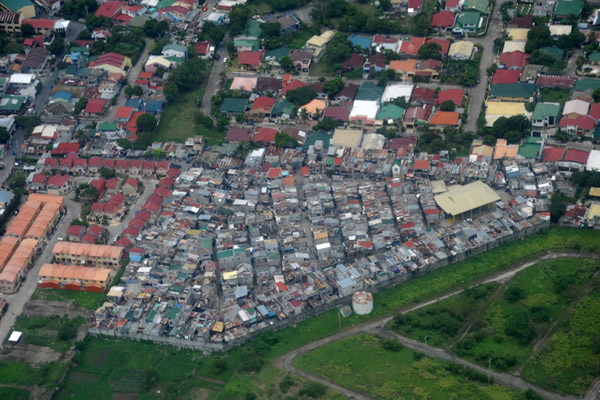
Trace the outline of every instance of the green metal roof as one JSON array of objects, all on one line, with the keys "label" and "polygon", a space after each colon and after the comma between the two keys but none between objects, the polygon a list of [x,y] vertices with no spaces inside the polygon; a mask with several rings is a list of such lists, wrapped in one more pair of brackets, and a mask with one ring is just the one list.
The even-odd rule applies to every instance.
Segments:
[{"label": "green metal roof", "polygon": [[212,239],[204,237],[200,238],[200,246],[205,249],[211,250],[212,248]]},{"label": "green metal roof", "polygon": [[556,16],[566,16],[572,14],[576,16],[580,16],[583,6],[584,2],[580,0],[559,0],[556,6],[554,14]]},{"label": "green metal roof", "polygon": [[281,48],[274,49],[267,52],[265,56],[265,61],[273,61],[278,63],[281,57],[285,56],[289,56],[291,49],[285,47],[281,47]]},{"label": "green metal roof", "polygon": [[471,26],[477,26],[479,22],[481,16],[481,12],[475,9],[470,9],[459,13],[455,23],[462,26],[468,25]]},{"label": "green metal roof", "polygon": [[180,308],[176,307],[172,307],[168,313],[167,316],[168,319],[175,319],[178,314],[180,310]]},{"label": "green metal roof", "polygon": [[589,61],[598,62],[600,61],[600,52],[594,52],[588,56],[588,59]]},{"label": "green metal roof", "polygon": [[224,250],[217,252],[217,259],[222,259],[226,258],[233,257],[233,249],[227,249],[229,250]]},{"label": "green metal roof", "polygon": [[252,51],[257,51],[259,48],[259,43],[258,39],[237,39],[239,40],[234,40],[234,46],[237,47],[252,47]]},{"label": "green metal roof", "polygon": [[172,43],[168,43],[170,44],[165,45],[162,50],[163,52],[168,50],[172,50],[186,54],[187,53],[187,49],[185,46],[177,44]]},{"label": "green metal roof", "polygon": [[243,33],[244,35],[259,38],[262,34],[263,31],[258,21],[253,19],[248,22],[248,23],[246,28]]},{"label": "green metal roof", "polygon": [[15,112],[20,110],[24,103],[27,98],[23,96],[9,95],[4,95],[0,101],[0,111]]},{"label": "green metal roof", "polygon": [[117,123],[101,122],[100,122],[97,127],[97,130],[100,131],[114,131],[118,130],[118,125]]},{"label": "green metal roof", "polygon": [[276,101],[276,102],[272,108],[271,113],[271,115],[290,114],[292,113],[293,108],[294,104],[288,101],[281,98]]},{"label": "green metal roof", "polygon": [[242,98],[224,98],[219,110],[222,113],[229,113],[227,112],[238,114],[244,113],[246,110],[248,99]]},{"label": "green metal roof", "polygon": [[521,98],[527,98],[532,97],[535,92],[536,88],[535,84],[531,83],[513,83],[511,84],[497,84],[492,86],[490,91],[490,95],[494,97]]},{"label": "green metal roof", "polygon": [[541,120],[547,117],[552,116],[557,117],[560,111],[560,105],[557,103],[537,103],[533,113],[532,119],[537,120]]},{"label": "green metal roof", "polygon": [[405,109],[397,105],[393,104],[387,104],[382,106],[377,116],[377,120],[389,119],[400,120],[404,117]]},{"label": "green metal roof", "polygon": [[330,145],[331,137],[332,136],[323,131],[319,131],[317,132],[309,133],[304,145],[305,149],[312,145],[314,145],[316,141],[322,141],[324,149],[328,149]]},{"label": "green metal roof", "polygon": [[375,101],[380,99],[384,91],[384,87],[378,86],[372,82],[364,82],[360,87],[357,94],[356,99],[357,100]]},{"label": "green metal roof", "polygon": [[34,4],[28,0],[2,0],[2,4],[4,5],[13,12],[16,12],[22,8],[28,6],[34,6]]},{"label": "green metal roof", "polygon": [[540,149],[542,144],[538,143],[524,143],[526,144],[520,146],[517,154],[526,158],[536,158],[539,154]]},{"label": "green metal roof", "polygon": [[582,91],[585,90],[594,90],[600,88],[600,80],[596,79],[584,78],[586,79],[581,79],[576,81],[574,86],[574,90]]},{"label": "green metal roof", "polygon": [[564,56],[564,50],[558,48],[553,46],[547,46],[539,48],[539,50],[545,53],[549,54],[558,59],[562,59]]}]

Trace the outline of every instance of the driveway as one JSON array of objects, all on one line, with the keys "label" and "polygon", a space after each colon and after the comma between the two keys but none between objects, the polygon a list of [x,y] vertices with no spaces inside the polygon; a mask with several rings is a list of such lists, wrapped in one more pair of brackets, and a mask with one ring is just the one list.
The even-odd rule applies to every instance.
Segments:
[{"label": "driveway", "polygon": [[8,312],[0,319],[0,343],[4,342],[11,331],[16,320],[23,311],[25,305],[28,301],[37,287],[37,276],[42,265],[51,262],[53,255],[52,250],[59,237],[64,237],[67,229],[73,219],[78,218],[80,214],[80,205],[69,199],[65,199],[66,212],[59,221],[53,232],[49,237],[45,244],[41,253],[37,256],[33,266],[27,274],[17,293],[8,295],[3,295],[3,298],[7,300],[9,304]]},{"label": "driveway", "polygon": [[[297,356],[308,353],[320,347],[360,333],[365,333],[394,338],[410,349],[427,354],[429,356],[447,361],[451,361],[474,369],[484,374],[488,373],[487,369],[469,361],[461,359],[443,349],[434,348],[385,330],[385,326],[394,316],[387,316],[370,322],[349,328],[329,337],[318,340],[293,350],[274,360],[275,366],[289,373],[295,374],[307,379],[319,382],[335,390],[339,391],[351,399],[370,399],[363,394],[355,392],[322,378],[314,376],[295,367],[292,362]],[[566,258],[590,258],[599,259],[600,255],[563,252],[552,252],[537,257],[533,260],[517,264],[508,270],[503,272],[477,281],[466,288],[469,288],[491,282],[504,282],[510,280],[517,273],[544,260]],[[491,375],[495,381],[507,386],[522,390],[532,389],[545,398],[552,400],[575,400],[579,397],[561,395],[530,384],[518,377],[506,373],[491,371]],[[440,296],[400,310],[398,314],[405,314],[449,298],[463,292],[465,288],[459,288]],[[600,380],[589,389],[585,400],[596,400],[596,394],[600,393]]]}]

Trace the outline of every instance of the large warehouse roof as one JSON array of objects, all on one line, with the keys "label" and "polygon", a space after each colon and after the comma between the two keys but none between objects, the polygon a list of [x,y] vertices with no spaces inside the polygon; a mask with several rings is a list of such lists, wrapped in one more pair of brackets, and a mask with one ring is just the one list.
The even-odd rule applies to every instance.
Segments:
[{"label": "large warehouse roof", "polygon": [[455,216],[472,210],[495,202],[500,200],[500,197],[487,185],[479,181],[462,186],[456,185],[449,187],[447,192],[436,196],[434,198],[439,207],[448,214]]}]

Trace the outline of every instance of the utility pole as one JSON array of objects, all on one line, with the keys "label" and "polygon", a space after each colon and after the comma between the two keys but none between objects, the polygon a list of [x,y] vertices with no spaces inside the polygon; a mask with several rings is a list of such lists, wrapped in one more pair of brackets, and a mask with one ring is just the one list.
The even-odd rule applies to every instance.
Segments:
[{"label": "utility pole", "polygon": [[427,342],[428,336],[427,334],[424,338],[425,342],[426,346],[427,344]]},{"label": "utility pole", "polygon": [[341,314],[338,310],[338,322],[339,328],[341,331]]},{"label": "utility pole", "polygon": [[488,384],[490,383],[491,379],[491,364],[492,358],[489,358],[488,363]]}]

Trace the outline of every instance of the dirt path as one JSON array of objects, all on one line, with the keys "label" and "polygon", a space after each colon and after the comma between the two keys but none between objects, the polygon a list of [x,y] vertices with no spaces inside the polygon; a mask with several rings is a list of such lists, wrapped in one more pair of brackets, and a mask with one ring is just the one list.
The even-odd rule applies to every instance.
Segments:
[{"label": "dirt path", "polygon": [[[487,374],[487,370],[479,365],[460,359],[443,349],[434,348],[407,338],[401,337],[383,329],[393,317],[393,315],[351,327],[331,336],[310,343],[287,353],[273,360],[275,366],[285,371],[302,377],[306,379],[322,383],[331,388],[339,391],[350,399],[371,399],[365,395],[340,386],[327,380],[310,374],[295,367],[292,362],[297,356],[308,353],[320,347],[359,333],[387,332],[391,334],[405,346],[425,353],[432,357],[438,358],[459,363]],[[402,314],[408,313],[419,309],[456,295],[468,288],[474,287],[484,283],[497,282],[505,282],[511,279],[519,272],[540,262],[553,259],[574,258],[583,258],[600,259],[600,254],[585,254],[573,252],[549,252],[530,261],[519,263],[508,270],[495,275],[480,279],[462,288],[457,289],[418,304],[405,307],[397,313]],[[539,394],[551,400],[559,399],[576,400],[574,396],[563,396],[532,385],[519,378],[508,374],[492,371],[492,375],[496,382],[522,390],[533,389]],[[593,393],[600,393],[600,380],[588,392],[587,400],[594,400]]]}]

